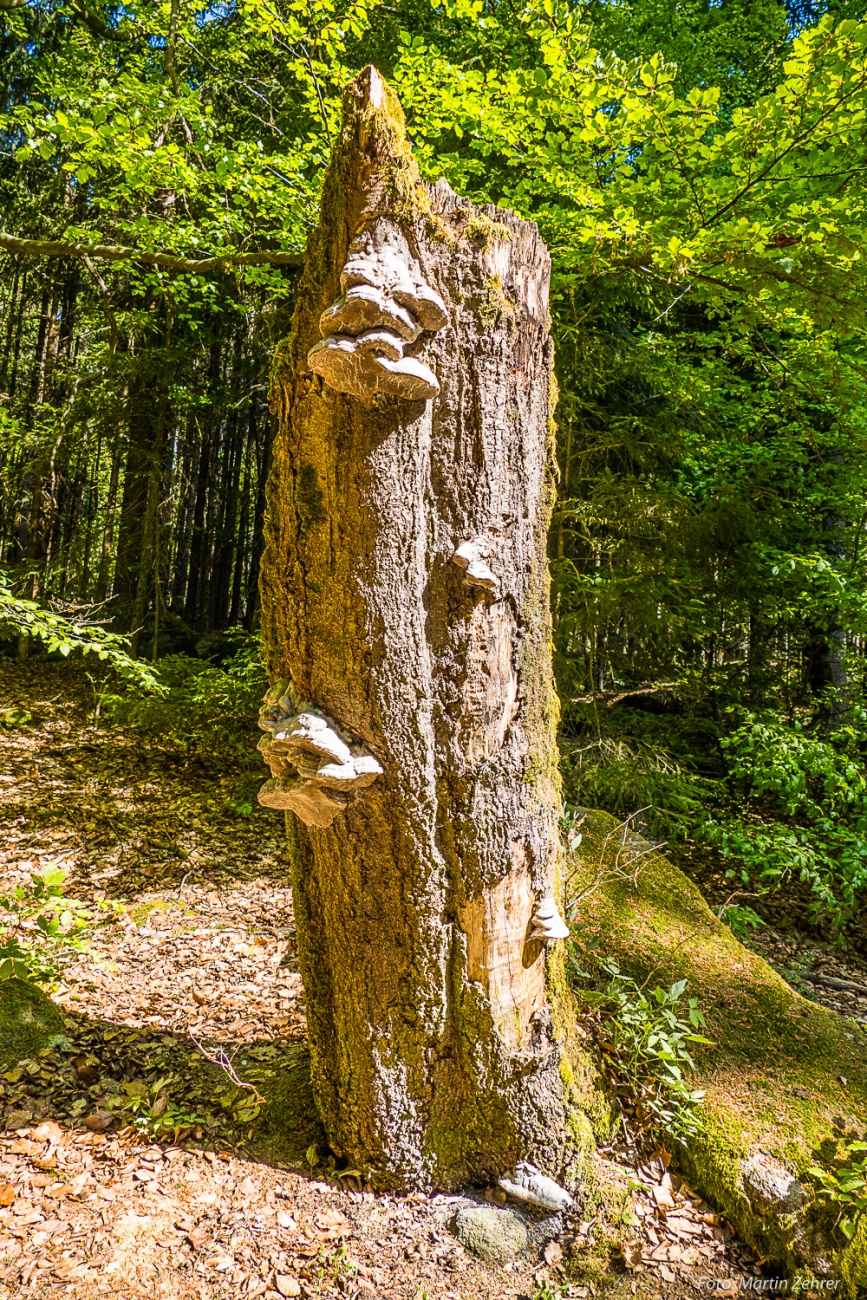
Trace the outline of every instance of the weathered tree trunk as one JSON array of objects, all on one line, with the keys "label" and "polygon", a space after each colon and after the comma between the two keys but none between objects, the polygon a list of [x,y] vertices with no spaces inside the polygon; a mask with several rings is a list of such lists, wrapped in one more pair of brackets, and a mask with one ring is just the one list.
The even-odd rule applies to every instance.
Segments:
[{"label": "weathered tree trunk", "polygon": [[549,258],[535,227],[504,211],[475,209],[441,182],[431,189],[419,180],[396,97],[369,67],[346,89],[343,131],[335,147],[290,337],[276,359],[274,382],[281,427],[274,449],[262,584],[263,625],[275,687],[266,699],[263,747],[273,772],[261,802],[288,809],[298,947],[306,995],[315,1093],[332,1148],[379,1185],[448,1185],[497,1177],[527,1157],[554,1177],[574,1178],[587,1148],[589,1125],[572,1104],[577,1089],[558,935],[559,796],[546,537],[552,501],[551,346],[548,323]]}]

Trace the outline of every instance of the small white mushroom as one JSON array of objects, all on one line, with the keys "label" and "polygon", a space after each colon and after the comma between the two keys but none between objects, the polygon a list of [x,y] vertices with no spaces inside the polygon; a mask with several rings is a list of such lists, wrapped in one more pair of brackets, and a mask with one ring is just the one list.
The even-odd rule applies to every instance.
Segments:
[{"label": "small white mushroom", "polygon": [[367,231],[354,242],[341,274],[342,296],[320,315],[321,340],[308,352],[308,365],[330,387],[359,397],[381,392],[411,400],[429,400],[440,391],[435,375],[421,360],[403,357],[403,345],[414,342],[424,330],[435,332],[447,325],[447,313],[442,297],[424,281],[418,263],[410,257],[399,231],[389,228],[375,232]]},{"label": "small white mushroom", "polygon": [[469,565],[474,562],[478,561],[481,557],[478,543],[470,541],[466,541],[461,543],[456,549],[452,557],[452,562],[458,567],[464,570],[468,569]]},{"label": "small white mushroom", "polygon": [[558,911],[555,901],[552,896],[547,896],[539,901],[532,918],[534,928],[531,937],[547,941],[569,938],[570,930]]},{"label": "small white mushroom", "polygon": [[499,581],[487,564],[480,560],[471,563],[467,568],[464,580],[467,585],[478,586],[490,591],[496,590]]},{"label": "small white mushroom", "polygon": [[530,923],[534,926],[529,939],[548,943],[569,937],[570,930],[558,911],[556,903],[552,896],[545,896],[538,902]]},{"label": "small white mushroom", "polygon": [[399,284],[392,289],[391,296],[394,300],[413,314],[425,331],[436,332],[444,328],[449,322],[444,302],[440,295],[429,286],[418,280],[413,285]]},{"label": "small white mushroom", "polygon": [[358,284],[350,289],[320,316],[320,332],[323,338],[333,335],[343,335],[358,336],[362,331],[379,327],[385,327],[394,331],[408,343],[414,342],[422,332],[422,327],[396,300],[384,296],[379,289],[367,284]]},{"label": "small white mushroom", "polygon": [[357,774],[354,762],[350,760],[344,764],[334,763],[328,763],[319,767],[315,774],[316,783],[324,787],[339,790],[351,789],[357,782]]},{"label": "small white mushroom", "polygon": [[514,1198],[555,1211],[565,1211],[574,1207],[574,1199],[565,1189],[527,1162],[517,1162],[514,1179],[500,1178],[499,1187]]},{"label": "small white mushroom", "polygon": [[306,824],[321,827],[330,826],[334,820],[349,805],[346,797],[310,784],[297,778],[268,780],[259,792],[258,800],[261,805],[275,809],[294,811]]},{"label": "small white mushroom", "polygon": [[294,709],[293,714],[295,722],[310,732],[321,731],[327,730],[329,726],[328,720],[322,715],[308,711],[300,712]]},{"label": "small white mushroom", "polygon": [[404,341],[392,331],[383,328],[366,330],[355,338],[355,347],[363,353],[372,353],[377,354],[392,361],[397,361],[403,357],[403,351]]},{"label": "small white mushroom", "polygon": [[469,541],[459,544],[452,557],[452,563],[466,572],[464,580],[467,585],[480,587],[489,591],[495,591],[499,585],[496,576],[482,558],[479,543]]},{"label": "small white mushroom", "polygon": [[358,788],[364,788],[373,783],[379,775],[383,774],[383,768],[372,755],[364,755],[353,758]]}]

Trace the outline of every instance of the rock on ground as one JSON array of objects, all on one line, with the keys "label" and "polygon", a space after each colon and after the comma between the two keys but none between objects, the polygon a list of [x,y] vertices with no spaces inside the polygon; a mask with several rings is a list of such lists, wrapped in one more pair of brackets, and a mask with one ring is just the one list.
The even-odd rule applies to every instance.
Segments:
[{"label": "rock on ground", "polygon": [[494,1261],[515,1257],[528,1247],[528,1234],[524,1223],[514,1211],[488,1206],[460,1209],[455,1217],[455,1232],[460,1242],[469,1250],[483,1260]]}]

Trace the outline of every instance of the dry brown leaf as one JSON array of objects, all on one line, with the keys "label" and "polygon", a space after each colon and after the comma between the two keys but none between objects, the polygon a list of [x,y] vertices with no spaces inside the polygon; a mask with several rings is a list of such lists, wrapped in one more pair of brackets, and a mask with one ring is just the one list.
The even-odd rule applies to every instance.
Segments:
[{"label": "dry brown leaf", "polygon": [[34,1141],[41,1143],[48,1142],[54,1145],[58,1144],[61,1140],[63,1135],[63,1131],[59,1125],[53,1121],[47,1121],[42,1123],[31,1132],[31,1136]]},{"label": "dry brown leaf", "polygon": [[624,1264],[628,1270],[634,1269],[637,1265],[641,1263],[642,1253],[642,1246],[640,1241],[634,1240],[621,1240],[620,1245],[620,1251]]},{"label": "dry brown leaf", "polygon": [[297,1229],[297,1223],[293,1216],[284,1210],[279,1210],[276,1216],[278,1225],[286,1230],[293,1231]]},{"label": "dry brown leaf", "polygon": [[12,1205],[16,1195],[16,1189],[10,1184],[4,1184],[0,1186],[0,1206],[5,1207]]},{"label": "dry brown leaf", "polygon": [[111,1112],[103,1110],[98,1110],[86,1118],[84,1122],[86,1128],[93,1132],[103,1132],[109,1128],[114,1120],[114,1116]]},{"label": "dry brown leaf", "polygon": [[278,1274],[275,1278],[275,1285],[281,1296],[286,1297],[297,1297],[301,1295],[301,1287],[299,1282],[294,1277]]},{"label": "dry brown leaf", "polygon": [[335,1209],[329,1208],[316,1215],[315,1221],[317,1228],[324,1231],[349,1227],[348,1221],[340,1211]]},{"label": "dry brown leaf", "polygon": [[561,1263],[563,1258],[563,1251],[560,1245],[554,1240],[549,1240],[544,1249],[543,1257],[549,1266],[553,1267]]}]

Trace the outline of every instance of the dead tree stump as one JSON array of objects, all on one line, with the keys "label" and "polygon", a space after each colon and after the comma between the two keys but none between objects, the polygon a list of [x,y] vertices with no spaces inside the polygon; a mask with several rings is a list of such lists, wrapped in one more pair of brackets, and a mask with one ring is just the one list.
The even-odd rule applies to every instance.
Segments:
[{"label": "dead tree stump", "polygon": [[560,806],[546,536],[554,492],[548,299],[550,259],[535,226],[497,209],[477,209],[441,182],[431,188],[421,181],[407,141],[401,105],[372,67],[350,83],[290,335],[274,362],[274,401],[281,421],[271,477],[262,588],[263,624],[274,686],[263,709],[263,753],[273,772],[259,798],[288,812],[299,955],[306,997],[315,1094],[332,1149],[379,1186],[446,1186],[499,1178],[527,1158],[554,1177],[574,1179],[588,1148],[589,1124],[579,1105],[588,1077],[587,1064],[570,1047],[558,900]]}]

